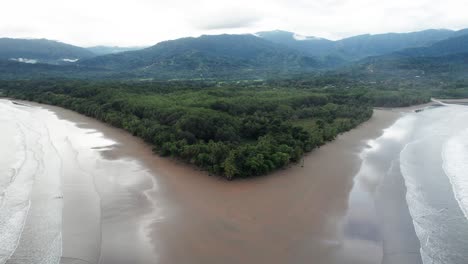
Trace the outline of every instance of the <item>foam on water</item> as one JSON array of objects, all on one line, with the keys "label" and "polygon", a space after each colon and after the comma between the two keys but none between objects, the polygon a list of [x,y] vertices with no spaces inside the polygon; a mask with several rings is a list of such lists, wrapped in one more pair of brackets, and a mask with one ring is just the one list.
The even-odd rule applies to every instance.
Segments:
[{"label": "foam on water", "polygon": [[454,194],[466,218],[468,219],[468,128],[458,134],[450,138],[444,145],[442,153],[443,163],[443,168],[446,174],[449,178],[453,187]]},{"label": "foam on water", "polygon": [[29,195],[33,181],[33,172],[36,168],[37,164],[31,160],[27,161],[27,156],[32,154],[26,152],[25,146],[25,140],[20,126],[9,118],[13,112],[16,117],[24,114],[10,105],[0,104],[0,111],[2,126],[2,131],[0,155],[2,159],[0,163],[1,167],[0,172],[0,263],[4,263],[9,258],[16,248],[30,207]]},{"label": "foam on water", "polygon": [[379,138],[368,141],[367,146],[360,154],[362,165],[355,179],[362,186],[367,188],[370,193],[375,193],[382,181],[390,172],[395,171],[394,164],[399,164],[399,170],[406,186],[406,200],[420,246],[421,259],[424,264],[432,264],[464,264],[468,263],[468,244],[465,240],[468,236],[468,125],[468,107],[456,105],[444,105],[440,107],[429,108],[422,112],[406,114],[383,132]]},{"label": "foam on water", "polygon": [[[14,104],[5,100],[0,100],[1,129],[2,133],[0,155],[1,159],[0,180],[0,263],[39,263],[47,264],[58,263],[61,253],[61,230],[60,226],[61,218],[61,201],[49,199],[53,194],[60,181],[55,167],[45,161],[48,150],[46,134],[42,120],[38,116],[40,110]],[[37,218],[42,218],[46,222],[43,226],[38,226]],[[25,242],[35,246],[28,248],[24,247]],[[46,212],[42,215],[37,214],[41,211]],[[31,202],[34,195],[35,201]]]},{"label": "foam on water", "polygon": [[468,263],[468,245],[465,240],[468,235],[468,224],[466,220],[468,205],[468,126],[466,122],[468,116],[468,107],[451,105],[425,111],[419,114],[411,136],[405,144],[400,154],[400,166],[401,172],[404,177],[407,191],[406,198],[416,232],[421,244],[421,255],[423,263],[444,263],[461,264]]}]

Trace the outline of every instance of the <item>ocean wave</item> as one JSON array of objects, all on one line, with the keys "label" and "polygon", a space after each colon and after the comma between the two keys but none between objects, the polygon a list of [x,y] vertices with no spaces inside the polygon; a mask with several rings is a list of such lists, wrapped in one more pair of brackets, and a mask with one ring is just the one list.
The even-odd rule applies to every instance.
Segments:
[{"label": "ocean wave", "polygon": [[413,127],[412,137],[401,151],[400,156],[400,169],[405,181],[407,191],[406,198],[415,229],[421,245],[420,253],[423,263],[452,263],[460,264],[468,263],[467,246],[465,242],[468,225],[466,221],[468,205],[468,181],[466,177],[468,169],[468,129],[465,121],[468,116],[468,108],[460,106],[448,106],[429,110],[419,115],[417,125]]},{"label": "ocean wave", "polygon": [[468,219],[468,179],[467,175],[468,169],[468,128],[450,138],[444,145],[442,152],[443,168],[450,181],[453,188],[454,194],[457,201],[466,218]]},{"label": "ocean wave", "polygon": [[430,143],[431,139],[419,139],[411,142],[405,145],[400,154],[400,170],[404,178],[407,191],[406,195],[406,199],[415,230],[420,243],[420,252],[423,263],[446,263],[447,257],[454,253],[447,250],[447,245],[442,243],[444,239],[440,237],[442,231],[438,221],[446,214],[444,209],[439,208],[431,203],[430,193],[428,193],[426,182],[421,181],[421,176],[427,173],[423,167],[427,157],[421,154],[422,149]]}]

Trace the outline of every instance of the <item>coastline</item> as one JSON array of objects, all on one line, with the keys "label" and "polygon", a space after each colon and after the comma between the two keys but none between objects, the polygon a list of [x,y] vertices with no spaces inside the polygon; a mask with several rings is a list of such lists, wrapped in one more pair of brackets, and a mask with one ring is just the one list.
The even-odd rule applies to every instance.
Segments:
[{"label": "coastline", "polygon": [[[368,140],[378,137],[406,111],[413,111],[409,108],[375,110],[372,118],[354,129],[339,136],[335,140],[304,156],[304,167],[296,164],[267,176],[227,182],[174,160],[159,157],[153,154],[151,147],[128,133],[62,108],[30,103],[52,111],[58,118],[75,123],[78,127],[94,129],[101,132],[104,137],[119,143],[111,149],[101,151],[103,158],[111,160],[131,158],[137,160],[152,177],[154,182],[139,189],[156,206],[157,214],[146,218],[144,224],[140,222],[140,231],[145,233],[160,263],[288,263],[309,263],[312,258],[317,263],[379,263],[383,253],[378,252],[382,247],[381,241],[358,241],[342,233],[349,207],[348,200],[354,185],[354,180],[362,161],[359,154],[366,146]],[[64,219],[76,217],[74,210],[64,210]],[[385,195],[402,198],[402,188]],[[119,249],[110,245],[105,254],[111,254]],[[72,245],[64,240],[64,251],[73,249]],[[114,214],[126,214],[121,208],[115,208]],[[111,228],[124,229],[124,222]],[[370,220],[375,222],[375,216],[368,215]],[[369,249],[378,251],[370,254]],[[79,206],[71,203],[69,207]]]}]

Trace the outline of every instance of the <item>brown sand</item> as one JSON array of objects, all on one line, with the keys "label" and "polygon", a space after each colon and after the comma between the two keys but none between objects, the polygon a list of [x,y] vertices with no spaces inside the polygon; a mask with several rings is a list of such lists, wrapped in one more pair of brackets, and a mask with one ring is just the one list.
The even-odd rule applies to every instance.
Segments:
[{"label": "brown sand", "polygon": [[[366,140],[378,137],[384,128],[388,127],[401,115],[400,110],[376,110],[372,119],[357,128],[340,136],[334,141],[307,155],[304,159],[304,167],[295,165],[268,176],[230,182],[215,177],[178,162],[153,155],[150,146],[125,132],[61,108],[46,106],[61,118],[101,131],[107,137],[121,144],[111,151],[102,151],[105,157],[112,160],[131,157],[143,163],[155,178],[156,186],[148,195],[157,206],[157,212],[152,219],[147,219],[150,224],[144,229],[151,241],[156,258],[149,263],[189,263],[193,264],[222,263],[380,263],[382,256],[382,243],[377,230],[365,228],[367,222],[375,224],[375,213],[364,205],[348,213],[348,198],[353,185],[353,179],[360,166],[359,152],[366,146]],[[343,231],[345,216],[353,214],[361,218],[357,223],[365,227],[352,230],[369,239],[357,239]],[[106,255],[119,252],[118,244],[108,243],[103,251]],[[124,221],[112,225],[113,232],[126,229]],[[73,253],[72,243],[64,240],[64,250]],[[125,209],[115,206],[113,213],[122,214]],[[65,214],[74,214],[69,210],[64,210]]]}]

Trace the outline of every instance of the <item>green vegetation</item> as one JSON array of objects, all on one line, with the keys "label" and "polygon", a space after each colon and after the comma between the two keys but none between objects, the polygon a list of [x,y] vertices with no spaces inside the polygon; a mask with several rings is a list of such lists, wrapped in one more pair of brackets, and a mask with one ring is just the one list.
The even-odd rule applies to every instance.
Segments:
[{"label": "green vegetation", "polygon": [[153,145],[155,152],[183,160],[218,175],[231,179],[265,174],[299,161],[304,154],[335,138],[338,134],[350,130],[371,117],[373,106],[388,107],[406,106],[428,102],[431,97],[466,97],[468,93],[468,83],[464,81],[440,82],[419,79],[415,81],[402,79],[373,80],[353,78],[344,74],[329,75],[265,81],[214,82],[187,81],[155,82],[107,82],[68,80],[20,81],[0,81],[0,89],[4,96],[61,106],[95,118],[127,131]]},{"label": "green vegetation", "polygon": [[339,134],[352,128],[371,117],[372,109],[367,97],[357,93],[336,94],[315,89],[299,89],[264,86],[264,84],[224,85],[213,83],[189,82],[141,83],[105,83],[74,81],[15,81],[0,83],[0,89],[4,90],[6,96],[61,106],[101,120],[114,126],[124,129],[154,145],[156,151],[162,155],[179,158],[205,169],[212,173],[224,176],[228,179],[265,174],[293,162],[299,161],[304,153],[308,152],[333,139]]}]

